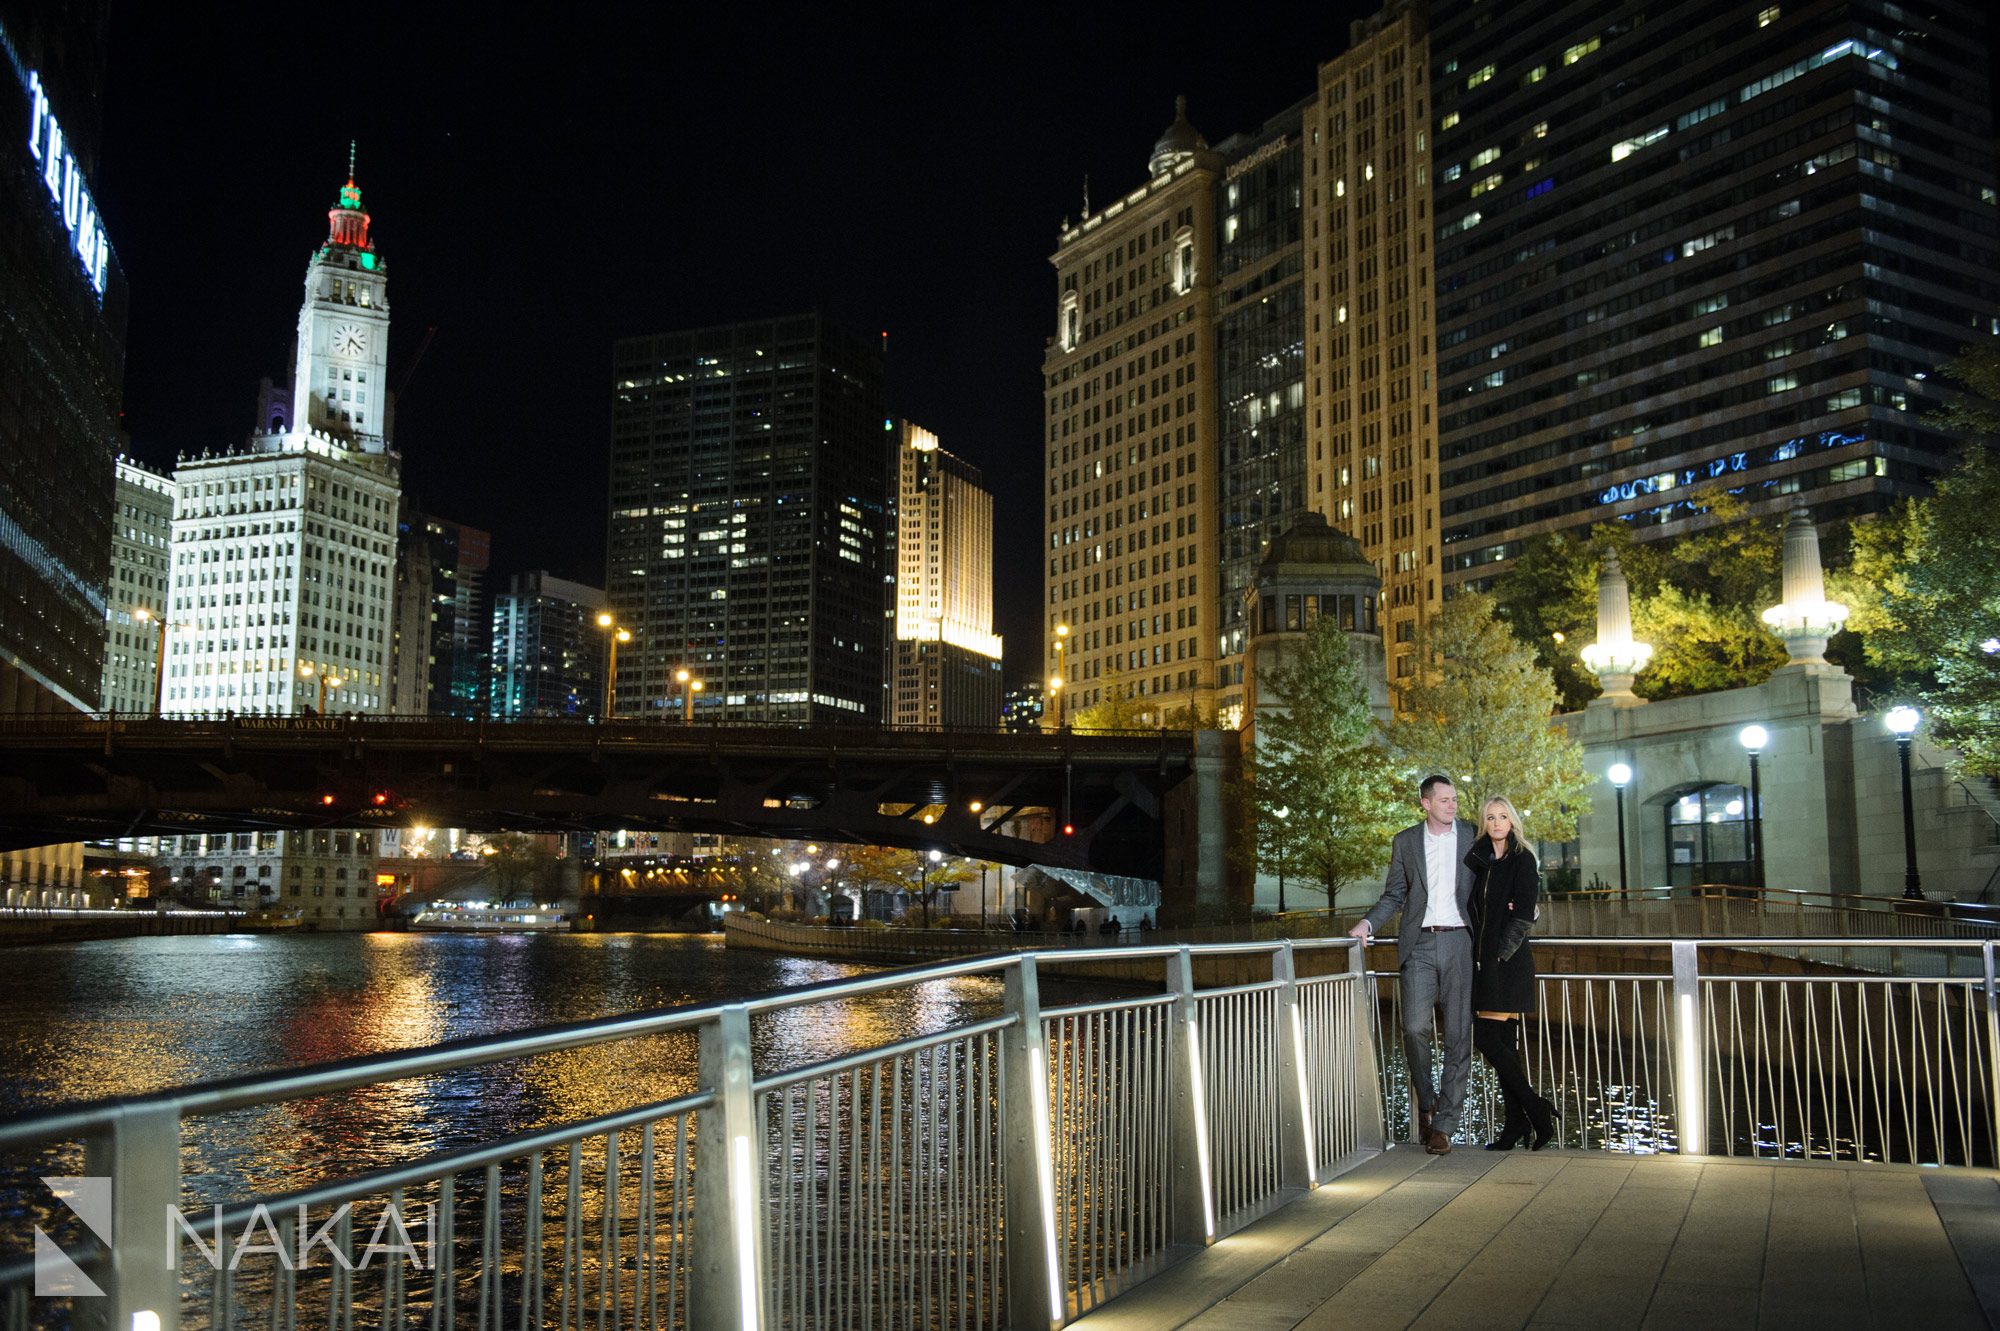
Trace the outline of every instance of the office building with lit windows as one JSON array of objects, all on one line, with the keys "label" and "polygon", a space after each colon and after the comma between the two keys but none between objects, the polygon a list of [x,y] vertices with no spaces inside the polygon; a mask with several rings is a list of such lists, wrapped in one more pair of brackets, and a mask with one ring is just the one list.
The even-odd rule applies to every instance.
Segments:
[{"label": "office building with lit windows", "polygon": [[105,665],[106,583],[112,549],[114,464],[119,442],[127,295],[124,276],[91,192],[102,186],[99,156],[105,87],[106,4],[10,4],[0,19],[6,133],[0,147],[0,380],[0,637],[0,712],[52,712],[97,710]]},{"label": "office building with lit windows", "polygon": [[846,334],[815,314],[620,340],[614,353],[607,596],[615,622],[633,636],[618,649],[615,710],[619,716],[676,718],[682,713],[681,669],[701,682],[695,718],[822,724],[877,723],[883,718],[888,501],[895,433],[885,410],[884,355],[877,341]]},{"label": "office building with lit windows", "polygon": [[537,571],[513,575],[506,590],[494,596],[489,654],[491,659],[490,714],[494,719],[575,718],[601,715],[607,644],[595,621],[606,605],[604,591]]},{"label": "office building with lit windows", "polygon": [[895,570],[888,714],[893,725],[996,729],[1000,718],[1002,638],[994,632],[992,495],[983,487],[980,469],[941,448],[936,434],[907,422],[898,422],[893,566]]},{"label": "office building with lit windows", "polygon": [[386,264],[369,239],[369,219],[351,175],[329,214],[329,236],[308,264],[289,404],[263,403],[256,431],[237,449],[179,459],[163,710],[187,713],[294,713],[308,708],[366,714],[388,712],[393,578],[400,493],[400,460],[390,447],[391,409],[385,374],[389,312]]},{"label": "office building with lit windows", "polygon": [[1189,706],[1213,708],[1218,658],[1216,523],[1216,191],[1227,163],[1192,126],[1183,103],[1151,153],[1144,183],[1062,228],[1053,262],[1057,280],[1055,328],[1044,357],[1046,494],[1044,635],[1048,675],[1062,679],[1045,724],[1120,696],[1136,700],[1149,715]]},{"label": "office building with lit windows", "polygon": [[402,715],[426,715],[475,719],[487,715],[489,624],[485,608],[484,581],[490,560],[490,534],[416,509],[406,501],[398,521],[391,659],[390,710]]},{"label": "office building with lit windows", "polygon": [[1428,46],[1419,6],[1398,2],[1352,27],[1349,51],[1319,67],[1318,91],[1303,114],[1307,147],[1304,177],[1305,288],[1307,504],[1355,540],[1380,574],[1379,628],[1391,681],[1415,674],[1415,632],[1441,599],[1438,473],[1427,102]]},{"label": "office building with lit windows", "polygon": [[156,708],[161,625],[166,619],[172,525],[176,490],[172,481],[122,456],[116,460],[113,527],[106,613],[107,636],[101,706],[109,712],[149,713]]},{"label": "office building with lit windows", "polygon": [[1898,495],[1921,492],[1946,463],[1949,439],[1925,418],[1938,405],[1937,364],[2000,328],[1989,47],[1974,38],[1991,23],[1984,8],[1948,0],[1916,10],[1878,0],[1734,5],[1685,2],[1643,6],[1590,0],[1501,6],[1442,0],[1432,7],[1431,56],[1443,550],[1447,585],[1485,586],[1539,534],[1621,520],[1641,538],[1670,538],[1702,523],[1699,489],[1726,485],[1765,515],[1806,503],[1820,520],[1882,510]]},{"label": "office building with lit windows", "polygon": [[1312,512],[1354,536],[1381,574],[1384,630],[1407,672],[1416,625],[1439,597],[1437,506],[1424,29],[1417,8],[1400,2],[1351,27],[1349,51],[1321,67],[1316,92],[1259,127],[1208,146],[1181,115],[1156,147],[1148,185],[1064,230],[1058,254],[1058,324],[1044,366],[1048,398],[1048,672],[1066,674],[1061,710],[1086,709],[1122,689],[1150,722],[1189,704],[1231,728],[1243,722],[1248,588],[1272,540]]}]

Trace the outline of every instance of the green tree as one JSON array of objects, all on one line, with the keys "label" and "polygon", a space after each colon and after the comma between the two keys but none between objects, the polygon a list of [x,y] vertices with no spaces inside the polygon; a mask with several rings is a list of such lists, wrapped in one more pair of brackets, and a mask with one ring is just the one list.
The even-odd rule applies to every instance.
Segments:
[{"label": "green tree", "polygon": [[[1494,585],[1495,608],[1519,640],[1533,651],[1537,665],[1548,671],[1555,685],[1562,711],[1579,710],[1600,693],[1600,685],[1578,656],[1581,647],[1595,640],[1597,583],[1603,541],[1575,533],[1557,532],[1529,541],[1522,553]],[[1622,537],[1622,526],[1610,529]],[[1629,540],[1619,542],[1622,554]]]},{"label": "green tree", "polygon": [[1599,693],[1599,686],[1576,654],[1596,637],[1597,578],[1605,552],[1615,551],[1631,585],[1635,636],[1655,647],[1651,665],[1635,680],[1635,693],[1654,700],[1760,683],[1788,659],[1781,642],[1762,624],[1761,611],[1778,600],[1782,551],[1782,522],[1751,517],[1744,499],[1723,489],[1695,491],[1690,500],[1710,516],[1710,524],[1673,541],[1635,542],[1624,523],[1598,524],[1585,539],[1559,532],[1533,540],[1494,588],[1499,613],[1554,680],[1562,710],[1575,710]]},{"label": "green tree", "polygon": [[1446,603],[1420,630],[1416,646],[1417,673],[1399,689],[1398,718],[1391,727],[1390,742],[1408,770],[1448,774],[1461,791],[1461,815],[1477,822],[1481,801],[1498,794],[1511,798],[1534,838],[1562,842],[1575,837],[1577,819],[1589,802],[1581,746],[1550,723],[1559,697],[1549,673],[1499,619],[1493,597],[1465,591]]},{"label": "green tree", "polygon": [[511,900],[525,895],[536,901],[553,901],[561,896],[560,872],[555,851],[544,838],[518,833],[508,833],[489,843],[494,853],[488,857],[488,868],[501,896]]},{"label": "green tree", "polygon": [[[1247,841],[1255,867],[1276,871],[1276,849],[1282,835],[1287,876],[1318,883],[1331,903],[1341,885],[1381,870],[1390,837],[1411,817],[1401,778],[1384,747],[1369,706],[1366,686],[1348,634],[1330,616],[1318,619],[1297,656],[1259,679],[1259,693],[1281,701],[1275,708],[1258,707],[1254,750],[1247,758],[1238,797],[1250,820]],[[1289,813],[1276,835],[1272,830],[1280,807]]]},{"label": "green tree", "polygon": [[1984,341],[1963,348],[1960,355],[1940,366],[1941,373],[1961,386],[1963,393],[1949,402],[1935,418],[1941,423],[1966,435],[2000,435],[2000,337],[1990,337]]},{"label": "green tree", "polygon": [[1067,718],[1066,725],[1079,732],[1109,732],[1152,728],[1150,713],[1143,700],[1133,695],[1120,680],[1114,677],[1105,687],[1103,699],[1097,703],[1078,710]]},{"label": "green tree", "polygon": [[1928,708],[1931,738],[1958,751],[1963,772],[2000,776],[2000,601],[2000,545],[1989,532],[2000,497],[2000,466],[1986,449],[1974,446],[1939,484],[1933,498],[1911,500],[1876,525],[1856,525],[1856,570],[1866,569],[1881,579],[1854,612],[1867,626],[1865,639],[1870,660],[1909,673],[1918,697]]},{"label": "green tree", "polygon": [[1634,637],[1654,647],[1650,665],[1635,678],[1634,693],[1652,700],[1676,698],[1758,684],[1790,659],[1782,643],[1761,620],[1760,612],[1749,605],[1718,604],[1707,592],[1687,592],[1669,582],[1652,594],[1636,600],[1634,608]]}]

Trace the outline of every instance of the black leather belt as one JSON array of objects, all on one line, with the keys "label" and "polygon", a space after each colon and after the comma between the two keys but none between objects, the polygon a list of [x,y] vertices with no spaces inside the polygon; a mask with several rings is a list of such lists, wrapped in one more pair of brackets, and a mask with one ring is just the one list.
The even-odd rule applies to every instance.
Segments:
[{"label": "black leather belt", "polygon": [[1459,926],[1422,926],[1421,931],[1430,933],[1460,931],[1465,930],[1468,926],[1461,925]]}]

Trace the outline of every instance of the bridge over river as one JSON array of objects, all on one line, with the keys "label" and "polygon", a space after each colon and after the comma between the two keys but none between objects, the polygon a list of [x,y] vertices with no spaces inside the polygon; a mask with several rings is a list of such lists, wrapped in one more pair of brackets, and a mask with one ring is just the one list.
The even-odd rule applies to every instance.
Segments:
[{"label": "bridge over river", "polygon": [[1198,737],[1177,731],[1015,734],[965,730],[546,721],[478,722],[396,717],[176,717],[0,715],[0,850],[71,840],[323,827],[448,826],[480,831],[672,830],[928,848],[1009,864],[1087,869],[1157,880],[1192,879],[1204,846],[1214,874],[1223,850],[1212,826],[1208,846],[1185,806],[1203,785],[1213,823],[1220,764],[1197,764]]},{"label": "bridge over river", "polygon": [[[1664,1325],[1876,1320],[1970,1326],[2000,1317],[2000,1001],[1992,940],[1870,939],[1870,948],[1951,953],[1951,964],[1863,973],[1806,963],[1855,940],[1783,939],[1783,966],[1742,966],[1757,940],[1536,939],[1541,999],[1525,1045],[1532,1079],[1559,1105],[1558,1150],[1490,1157],[1469,1140],[1438,1161],[1408,1148],[1409,1094],[1394,1051],[1397,978],[1351,939],[1265,940],[979,955],[724,1003],[643,1012],[45,1112],[0,1125],[8,1173],[109,1179],[108,1190],[5,1198],[7,1216],[47,1228],[68,1267],[103,1296],[35,1289],[63,1264],[0,1233],[0,1328],[76,1320],[123,1329],[238,1326],[1061,1327],[1408,1325]],[[667,1040],[684,1069],[625,1107],[356,1174],[327,1167],[231,1189],[206,1170],[189,1129],[212,1115],[254,1115],[264,1131],[301,1133],[342,1097],[394,1083],[418,1107],[459,1070],[480,1069],[488,1094],[511,1094],[510,1064]],[[945,980],[985,984],[987,996],[928,1033],[883,1043],[852,1004]],[[759,1026],[804,1021],[851,1037],[807,1066],[759,1065]],[[1045,1006],[1044,972],[1109,965],[1152,972],[1111,998]],[[1580,963],[1622,943],[1653,957],[1648,967],[1598,971]],[[1490,1088],[1475,1091],[1468,1137],[1492,1122]]]}]

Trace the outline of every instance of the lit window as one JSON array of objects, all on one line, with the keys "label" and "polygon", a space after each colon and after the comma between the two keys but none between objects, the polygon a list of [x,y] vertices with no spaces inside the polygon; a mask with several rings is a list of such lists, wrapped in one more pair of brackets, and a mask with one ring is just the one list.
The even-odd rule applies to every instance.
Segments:
[{"label": "lit window", "polygon": [[1563,65],[1572,65],[1599,49],[1601,42],[1600,38],[1594,36],[1586,41],[1569,47],[1565,51],[1563,57]]},{"label": "lit window", "polygon": [[1484,178],[1473,183],[1470,190],[1471,196],[1476,197],[1491,190],[1498,189],[1502,183],[1502,177],[1496,174]]},{"label": "lit window", "polygon": [[1494,65],[1489,64],[1472,74],[1467,81],[1468,90],[1475,88],[1490,80],[1494,77],[1496,70]]},{"label": "lit window", "polygon": [[1460,117],[1459,112],[1453,111],[1446,114],[1440,121],[1440,132],[1451,129],[1459,123]]},{"label": "lit window", "polygon": [[1496,161],[1500,155],[1500,149],[1496,146],[1480,151],[1471,161],[1471,166],[1475,169],[1485,166]]},{"label": "lit window", "polygon": [[1720,344],[1723,339],[1723,327],[1717,326],[1703,331],[1699,337],[1699,346],[1705,348]]},{"label": "lit window", "polygon": [[1530,137],[1536,139],[1541,139],[1546,137],[1548,132],[1548,122],[1538,122],[1529,132]]},{"label": "lit window", "polygon": [[1546,77],[1548,70],[1547,65],[1538,65],[1523,80],[1524,84],[1532,84],[1540,82]]},{"label": "lit window", "polygon": [[1761,28],[1769,26],[1780,17],[1780,7],[1772,6],[1760,10],[1757,17],[1757,26]]}]

